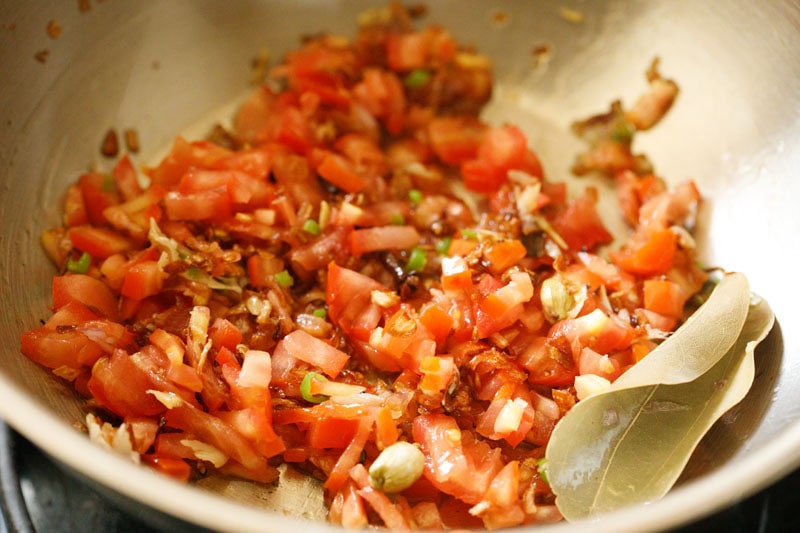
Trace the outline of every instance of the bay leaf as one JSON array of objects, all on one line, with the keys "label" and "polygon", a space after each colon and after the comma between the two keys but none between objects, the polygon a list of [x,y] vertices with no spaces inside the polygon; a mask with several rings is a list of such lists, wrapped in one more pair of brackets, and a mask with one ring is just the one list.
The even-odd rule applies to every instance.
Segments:
[{"label": "bay leaf", "polygon": [[557,424],[547,448],[547,475],[559,509],[568,520],[587,519],[633,504],[642,504],[659,499],[670,489],[682,471],[698,442],[718,418],[743,398],[751,387],[754,375],[753,354],[756,346],[772,328],[774,316],[766,301],[754,298],[743,327],[723,356],[706,372],[690,382],[674,384],[653,384],[613,390],[590,397],[580,402]]},{"label": "bay leaf", "polygon": [[681,327],[646,357],[623,374],[613,384],[612,389],[617,390],[644,385],[684,383],[695,379],[710,369],[728,350],[735,341],[747,317],[750,300],[749,283],[742,273],[728,273],[720,280],[705,303],[689,317]]}]

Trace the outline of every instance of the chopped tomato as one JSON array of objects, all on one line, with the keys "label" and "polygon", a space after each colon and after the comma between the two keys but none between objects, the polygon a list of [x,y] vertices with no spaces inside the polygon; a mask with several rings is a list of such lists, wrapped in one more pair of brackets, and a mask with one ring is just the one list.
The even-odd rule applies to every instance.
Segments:
[{"label": "chopped tomato", "polygon": [[488,488],[492,478],[502,468],[498,449],[490,449],[486,444],[475,440],[469,432],[462,432],[453,418],[442,414],[419,415],[414,419],[413,428],[414,440],[419,444],[426,457],[424,474],[439,490],[456,497],[468,503],[478,503]]},{"label": "chopped tomato", "polygon": [[62,276],[55,276],[52,281],[52,289],[53,305],[56,310],[73,301],[79,302],[109,318],[114,319],[118,316],[117,305],[117,298],[109,288],[102,282],[90,276],[81,274],[67,274]]},{"label": "chopped tomato", "polygon": [[465,117],[442,117],[431,120],[427,131],[431,147],[439,159],[445,163],[453,165],[458,165],[474,158],[487,128],[481,123],[473,119]]},{"label": "chopped tomato", "polygon": [[612,236],[604,226],[596,209],[596,193],[589,189],[585,195],[571,200],[553,223],[554,228],[567,244],[571,250],[593,249],[595,246],[611,242]]},{"label": "chopped tomato", "polygon": [[349,359],[348,355],[325,342],[310,335],[302,330],[296,330],[283,338],[280,343],[288,354],[295,358],[306,362],[320,369],[331,378],[336,377]]},{"label": "chopped tomato", "polygon": [[412,226],[406,225],[400,226],[383,226],[371,228],[355,230],[349,234],[349,241],[351,252],[357,256],[370,252],[385,250],[402,250],[409,249],[418,244],[420,240],[420,236],[416,229]]},{"label": "chopped tomato", "polygon": [[365,180],[357,173],[351,162],[344,157],[334,153],[327,153],[322,158],[321,162],[317,168],[317,172],[327,181],[348,192],[355,193],[360,191],[367,185]]},{"label": "chopped tomato", "polygon": [[649,276],[666,273],[672,265],[677,245],[677,235],[669,229],[646,231],[636,235],[624,245],[621,250],[609,254],[612,261],[624,270],[633,274]]}]

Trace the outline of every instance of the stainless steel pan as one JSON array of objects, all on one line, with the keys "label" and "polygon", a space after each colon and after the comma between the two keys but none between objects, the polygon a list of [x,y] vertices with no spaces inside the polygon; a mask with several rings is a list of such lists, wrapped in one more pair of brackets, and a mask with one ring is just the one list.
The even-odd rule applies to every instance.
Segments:
[{"label": "stainless steel pan", "polygon": [[[473,42],[494,60],[499,89],[486,118],[519,122],[555,180],[567,178],[571,155],[580,145],[566,132],[570,121],[602,110],[617,96],[628,102],[644,89],[643,71],[655,55],[661,56],[663,72],[677,80],[682,90],[676,105],[659,128],[637,142],[636,148],[647,152],[659,172],[673,181],[694,176],[707,198],[700,239],[706,262],[746,273],[755,290],[769,300],[779,323],[757,353],[758,375],[752,393],[719,423],[702,443],[680,485],[661,502],[612,514],[598,524],[560,525],[557,529],[662,529],[693,519],[738,500],[800,465],[800,331],[797,273],[800,245],[800,178],[800,5],[796,2],[594,1],[434,1],[430,2],[428,20],[443,23],[461,40]],[[352,35],[356,14],[373,3],[361,1],[292,0],[219,2],[210,0],[133,2],[87,2],[92,9],[82,12],[78,2],[35,1],[0,4],[0,304],[0,416],[58,460],[92,480],[135,501],[210,528],[234,530],[324,529],[324,523],[297,521],[325,515],[315,484],[289,477],[277,492],[242,482],[210,480],[201,488],[180,485],[97,448],[72,426],[83,417],[77,400],[67,387],[19,354],[19,333],[46,317],[52,268],[37,244],[41,230],[58,223],[60,200],[67,186],[90,164],[100,161],[99,144],[107,128],[137,128],[144,150],[138,161],[150,161],[180,131],[186,131],[243,94],[249,74],[249,59],[266,47],[275,59],[297,44],[299,35],[323,29]],[[549,61],[535,63],[532,48],[550,46]],[[56,40],[47,35],[46,25],[53,19],[64,31]],[[33,57],[46,48],[44,63]]]}]

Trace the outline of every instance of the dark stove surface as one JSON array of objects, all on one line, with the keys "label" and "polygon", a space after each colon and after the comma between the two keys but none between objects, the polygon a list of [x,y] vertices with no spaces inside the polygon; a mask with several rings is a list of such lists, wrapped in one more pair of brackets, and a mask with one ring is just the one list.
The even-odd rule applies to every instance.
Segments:
[{"label": "dark stove surface", "polygon": [[[197,529],[188,524],[172,523],[165,527],[149,509],[123,509],[86,483],[69,474],[21,436],[0,422],[0,525],[0,533],[68,532],[87,531],[99,533],[124,532],[137,533],[157,530],[192,531]],[[696,533],[710,531],[722,531],[732,533],[800,531],[800,469],[765,490],[731,507],[698,522],[674,531],[678,533]]]}]

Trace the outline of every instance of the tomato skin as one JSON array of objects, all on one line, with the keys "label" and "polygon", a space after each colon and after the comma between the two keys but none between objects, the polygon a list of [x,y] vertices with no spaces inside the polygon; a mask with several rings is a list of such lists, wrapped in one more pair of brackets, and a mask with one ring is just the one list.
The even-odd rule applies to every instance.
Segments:
[{"label": "tomato skin", "polygon": [[52,281],[52,289],[53,307],[57,310],[72,301],[77,301],[115,321],[118,317],[117,304],[117,298],[108,286],[102,282],[90,276],[82,274],[66,274],[62,276],[55,276]]},{"label": "tomato skin", "polygon": [[424,475],[441,491],[454,496],[468,503],[477,504],[482,498],[495,474],[500,470],[502,465],[498,449],[491,450],[484,444],[485,448],[474,441],[470,441],[466,432],[462,432],[453,418],[442,414],[419,415],[413,420],[413,438],[419,444],[426,458]]}]

